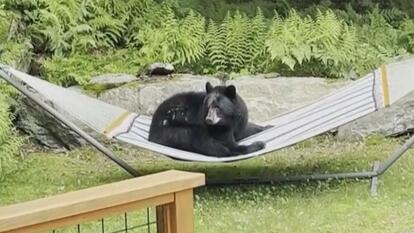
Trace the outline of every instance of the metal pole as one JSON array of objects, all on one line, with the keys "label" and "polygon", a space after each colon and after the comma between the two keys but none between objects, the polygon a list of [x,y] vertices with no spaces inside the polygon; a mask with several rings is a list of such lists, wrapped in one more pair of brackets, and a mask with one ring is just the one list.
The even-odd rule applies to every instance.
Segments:
[{"label": "metal pole", "polygon": [[224,185],[247,184],[266,184],[288,182],[306,181],[315,180],[346,179],[369,179],[377,175],[377,172],[360,172],[350,173],[318,174],[310,175],[288,176],[282,176],[270,177],[266,179],[262,178],[249,178],[233,179],[225,180],[207,179],[207,185]]},{"label": "metal pole", "polygon": [[414,135],[413,135],[401,146],[393,152],[389,159],[382,163],[377,171],[378,175],[381,175],[405,153],[414,143]]},{"label": "metal pole", "polygon": [[[328,174],[301,175],[297,176],[283,176],[271,177],[267,179],[261,178],[247,178],[223,180],[213,179],[207,179],[207,185],[224,185],[247,184],[266,184],[288,182],[318,180],[341,179],[369,179],[377,177],[381,175],[388,169],[413,145],[414,145],[414,134],[401,146],[393,152],[389,158],[384,162],[380,165],[375,165],[373,171],[367,172],[344,173]],[[377,187],[377,184],[372,185]]]},{"label": "metal pole", "polygon": [[135,177],[140,176],[139,172],[130,166],[124,161],[115,156],[112,151],[111,151],[95,139],[74,124],[66,119],[61,114],[51,107],[38,99],[25,89],[20,86],[17,82],[1,69],[0,65],[0,76],[10,84],[26,96],[33,101],[59,121],[71,129],[101,152],[108,158],[120,166],[131,175]]}]

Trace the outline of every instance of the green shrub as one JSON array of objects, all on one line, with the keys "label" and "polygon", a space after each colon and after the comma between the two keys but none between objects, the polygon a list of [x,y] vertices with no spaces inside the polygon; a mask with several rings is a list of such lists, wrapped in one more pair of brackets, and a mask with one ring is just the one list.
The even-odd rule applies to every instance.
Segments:
[{"label": "green shrub", "polygon": [[[0,180],[4,179],[6,175],[7,175],[15,171],[19,168],[19,156],[20,147],[22,144],[22,138],[18,137],[15,132],[11,125],[11,117],[9,111],[9,105],[7,101],[7,97],[3,93],[5,92],[0,92]],[[4,91],[3,90],[4,86],[0,83],[0,90]]]},{"label": "green shrub", "polygon": [[[361,25],[349,25],[337,18],[334,12],[329,10],[324,12],[318,11],[317,15],[313,18],[309,16],[302,17],[294,11],[285,19],[276,18],[273,23],[270,30],[270,37],[266,40],[266,44],[273,61],[278,64],[282,64],[278,68],[285,71],[288,66],[290,70],[299,73],[307,73],[332,77],[343,77],[352,70],[362,75],[377,67],[388,59],[398,55],[406,53],[406,45],[400,43],[400,37],[402,33],[387,22],[385,18],[379,11],[374,9],[368,16],[368,23]],[[403,24],[407,30],[412,30],[408,22]],[[406,40],[410,39],[412,34],[406,34]]]},{"label": "green shrub", "polygon": [[[271,26],[270,35],[266,42],[267,47],[273,61],[283,64],[293,70],[305,70],[309,67],[314,67],[315,62],[319,70],[318,73],[326,74],[327,71],[332,75],[340,75],[350,69],[354,60],[352,56],[348,56],[355,50],[357,39],[354,30],[336,18],[335,14],[331,10],[324,13],[319,12],[315,18],[299,16],[296,11],[292,11],[289,16],[285,19],[276,18]],[[313,73],[311,70],[307,72]]]},{"label": "green shrub", "polygon": [[206,19],[214,21],[220,23],[224,20],[228,12],[234,12],[238,11],[246,15],[251,18],[256,15],[256,7],[262,8],[264,17],[268,18],[272,18],[274,13],[274,9],[277,9],[280,14],[283,15],[289,11],[290,5],[289,0],[241,0],[211,0],[207,1],[203,0],[178,0],[179,6],[183,8],[189,8],[193,9],[203,15]]},{"label": "green shrub", "polygon": [[31,39],[33,45],[36,51],[40,53],[48,53],[61,56],[73,53],[82,53],[96,50],[109,49],[124,45],[130,38],[136,28],[141,25],[133,24],[152,3],[152,0],[89,0],[35,0],[31,1],[27,0],[4,0],[6,9],[15,13],[23,25],[22,33]]},{"label": "green shrub", "polygon": [[409,53],[414,53],[414,21],[412,20],[405,20],[400,26],[399,41],[400,46],[404,47]]},{"label": "green shrub", "polygon": [[163,7],[162,12],[157,21],[146,24],[138,32],[135,37],[137,44],[141,45],[139,52],[142,64],[149,64],[156,61],[167,62],[183,65],[195,62],[201,58],[204,54],[204,43],[205,25],[204,18],[197,14],[191,11],[182,19],[177,19],[172,9],[168,7]]},{"label": "green shrub", "polygon": [[7,40],[8,36],[8,32],[10,24],[9,22],[11,21],[7,20],[8,15],[7,14],[2,8],[1,4],[0,3],[0,44],[4,43]]},{"label": "green shrub", "polygon": [[132,50],[125,49],[114,52],[110,52],[105,54],[87,55],[77,54],[68,58],[59,56],[54,56],[45,60],[42,69],[42,75],[48,80],[54,83],[64,86],[76,85],[77,84],[84,85],[88,84],[89,80],[94,76],[106,73],[122,72],[125,73],[136,74],[141,69],[141,65],[137,63],[138,59],[136,57],[136,51]]},{"label": "green shrub", "polygon": [[[21,35],[12,41],[0,44],[1,60],[18,60],[19,53],[9,52],[27,36],[30,40],[35,52],[47,56],[43,74],[50,80],[61,85],[86,84],[90,76],[109,71],[139,72],[142,67],[154,62],[169,62],[174,64],[178,71],[194,71],[201,73],[227,72],[232,73],[278,72],[282,74],[311,75],[335,77],[344,77],[351,71],[362,75],[394,56],[414,51],[414,23],[402,8],[388,8],[393,4],[375,6],[375,0],[362,5],[352,0],[347,4],[336,1],[325,1],[319,5],[313,0],[297,3],[286,0],[274,1],[274,5],[280,5],[273,19],[269,19],[269,8],[263,12],[260,7],[253,11],[251,2],[257,3],[262,1],[228,1],[235,6],[223,19],[217,20],[209,19],[207,24],[204,16],[186,8],[195,1],[165,0],[30,0],[1,0],[0,8],[8,11],[0,10],[0,17],[11,14],[19,20],[18,28]],[[4,36],[7,25],[3,21],[0,25],[0,38]],[[248,11],[238,11],[236,6],[250,6]],[[303,10],[299,11],[292,10],[288,11],[289,5]],[[116,56],[124,53],[128,49],[128,57]]]},{"label": "green shrub", "polygon": [[267,60],[266,51],[264,46],[264,42],[267,35],[267,23],[259,7],[256,16],[252,19],[237,11],[232,17],[229,12],[224,20],[219,26],[214,21],[210,20],[207,31],[206,39],[207,39],[206,47],[207,53],[207,59],[210,65],[214,69],[210,70],[206,67],[206,72],[215,72],[219,71],[234,72],[252,72],[263,71],[263,65]]},{"label": "green shrub", "polygon": [[5,43],[1,43],[0,46],[0,62],[1,64],[5,64],[18,68],[23,68],[20,66],[28,66],[31,60],[30,58],[32,54],[31,46],[29,41],[27,40],[22,40],[24,41],[17,42],[13,41],[9,41]]},{"label": "green shrub", "polygon": [[394,28],[391,24],[389,24],[383,14],[377,8],[368,14],[368,23],[360,26],[356,26],[356,30],[358,30],[358,40],[359,42],[355,54],[358,65],[358,70],[367,72],[377,67],[384,62],[385,62],[390,58],[407,53],[406,45],[401,44],[400,41],[401,32],[398,28]]}]

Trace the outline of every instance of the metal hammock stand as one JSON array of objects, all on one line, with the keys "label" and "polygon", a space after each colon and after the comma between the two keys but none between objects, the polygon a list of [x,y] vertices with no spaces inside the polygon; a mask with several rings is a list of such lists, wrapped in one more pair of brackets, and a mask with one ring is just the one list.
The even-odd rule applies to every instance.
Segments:
[{"label": "metal hammock stand", "polygon": [[[371,171],[337,173],[325,174],[295,175],[297,176],[277,176],[269,178],[263,178],[257,177],[238,179],[235,178],[223,180],[219,179],[207,179],[207,185],[215,186],[222,185],[235,185],[258,184],[269,184],[285,182],[294,182],[320,180],[358,179],[371,179],[371,195],[377,195],[378,185],[378,178],[388,170],[414,143],[414,136],[411,136],[408,140],[391,154],[388,159],[382,162],[376,161],[373,162],[373,166]],[[11,78],[0,69],[0,76],[11,85],[51,115],[57,120],[65,125],[72,130],[98,150],[109,159],[114,162],[132,176],[136,177],[143,175],[127,163],[121,159],[115,156],[113,152],[69,120],[51,106],[40,100],[25,88],[17,81]]]}]

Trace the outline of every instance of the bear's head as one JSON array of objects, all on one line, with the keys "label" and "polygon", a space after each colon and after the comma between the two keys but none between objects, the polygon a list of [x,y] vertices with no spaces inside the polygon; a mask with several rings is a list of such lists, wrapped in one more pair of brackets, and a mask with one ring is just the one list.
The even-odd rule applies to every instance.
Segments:
[{"label": "bear's head", "polygon": [[210,82],[206,82],[206,90],[207,94],[204,100],[203,105],[203,114],[204,120],[207,125],[212,125],[225,126],[231,124],[236,116],[238,115],[238,111],[237,106],[239,97],[237,95],[235,86],[232,85],[228,86],[219,86],[213,87]]}]

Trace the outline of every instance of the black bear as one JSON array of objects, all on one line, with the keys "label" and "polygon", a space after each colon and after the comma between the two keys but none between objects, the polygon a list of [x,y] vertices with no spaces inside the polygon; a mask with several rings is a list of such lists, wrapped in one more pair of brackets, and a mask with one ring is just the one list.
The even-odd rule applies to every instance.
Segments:
[{"label": "black bear", "polygon": [[213,87],[208,81],[206,84],[206,92],[188,92],[177,94],[167,99],[159,105],[153,116],[149,134],[149,141],[176,148],[203,154],[210,156],[223,157],[250,153],[264,148],[265,144],[259,141],[253,143],[249,145],[238,145],[237,141],[267,128],[248,123],[248,113],[246,105],[236,91],[235,85]]}]

